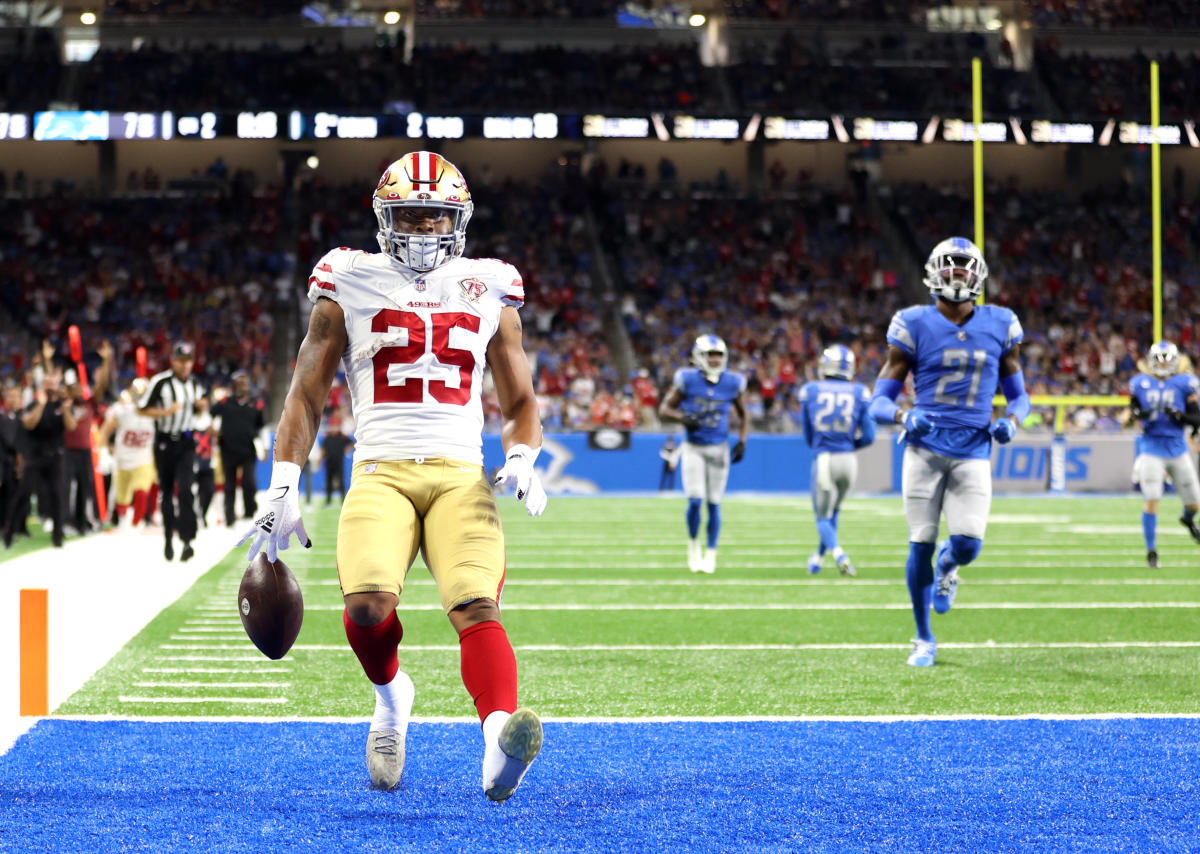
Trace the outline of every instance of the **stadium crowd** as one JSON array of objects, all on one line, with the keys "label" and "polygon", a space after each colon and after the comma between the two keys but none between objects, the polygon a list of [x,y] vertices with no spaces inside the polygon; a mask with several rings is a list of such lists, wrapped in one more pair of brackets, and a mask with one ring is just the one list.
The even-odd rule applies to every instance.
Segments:
[{"label": "stadium crowd", "polygon": [[[589,155],[586,169],[578,161],[551,164],[536,182],[493,176],[486,164],[464,164],[476,200],[467,253],[512,261],[525,276],[525,340],[547,429],[658,428],[657,406],[700,332],[717,332],[730,344],[730,365],[751,378],[745,403],[757,430],[799,431],[796,389],[814,377],[817,357],[832,342],[852,347],[861,380],[871,381],[884,359],[884,323],[897,308],[926,296],[911,276],[932,244],[971,221],[970,197],[963,187],[877,184],[878,205],[861,184],[827,187],[768,168],[762,188],[737,187],[722,170],[705,182],[681,183],[671,161],[609,163]],[[228,170],[220,160],[190,180],[166,185],[152,168],[130,172],[115,192],[29,181],[20,169],[0,173],[0,381],[5,387],[0,527],[10,515],[18,447],[30,440],[21,416],[39,405],[80,410],[62,423],[64,459],[122,397],[131,395],[137,352],[145,351],[149,373],[165,369],[178,341],[194,342],[195,371],[215,399],[240,371],[258,399],[268,394],[278,318],[308,310],[297,284],[326,249],[340,245],[376,250],[369,196],[362,185],[330,185],[310,170],[289,187]],[[419,43],[406,63],[404,44],[384,39],[368,50],[318,42],[239,49],[200,44],[104,49],[68,74],[47,31],[0,52],[0,109],[35,110],[59,98],[115,109],[409,109],[596,110],[868,114],[882,116],[953,114],[969,102],[968,79],[946,71],[989,49],[980,34],[913,35],[829,41],[807,26],[762,43],[739,40],[727,66],[705,66],[694,44],[582,48]],[[1033,394],[1123,394],[1149,339],[1151,287],[1142,250],[1150,241],[1143,200],[1129,194],[1146,176],[1132,173],[1120,183],[1074,194],[996,183],[988,187],[989,300],[1015,308],[1026,327],[1025,372]],[[1050,97],[1063,117],[1141,116],[1147,57],[1100,57],[1066,48],[1052,33],[1035,44],[1036,72],[1014,70],[1004,50],[986,59],[988,113],[1029,116]],[[1200,222],[1178,172],[1167,189],[1164,298],[1169,336],[1187,353],[1200,346],[1195,256],[1200,249]],[[929,4],[912,0],[728,0],[725,11],[734,20],[817,22],[902,20],[920,24]],[[1027,0],[1035,26],[1194,26],[1200,21],[1188,4]],[[421,0],[417,17],[547,19],[614,16],[621,4],[599,0]],[[106,15],[208,18],[246,9],[223,0],[108,0]],[[1200,66],[1196,56],[1163,55],[1164,116],[1177,119],[1195,112]],[[352,445],[353,421],[341,379],[332,392],[321,431],[340,461]],[[70,324],[96,347],[87,360],[96,396],[88,403],[64,351]],[[1071,415],[1075,429],[1117,429],[1120,412],[1082,407]],[[58,528],[82,530],[101,521],[85,499]],[[300,15],[301,4],[277,0],[251,10],[264,17]],[[89,485],[64,464],[62,497],[86,494]],[[483,396],[488,430],[501,423],[495,390]],[[48,519],[56,497],[37,502]]]}]

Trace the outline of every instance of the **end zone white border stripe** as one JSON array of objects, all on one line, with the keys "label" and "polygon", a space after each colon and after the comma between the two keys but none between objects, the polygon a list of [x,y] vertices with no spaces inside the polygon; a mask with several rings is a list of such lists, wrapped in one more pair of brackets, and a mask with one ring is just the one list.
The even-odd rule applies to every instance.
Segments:
[{"label": "end zone white border stripe", "polygon": [[[587,724],[703,723],[802,722],[896,723],[937,721],[1071,721],[1156,719],[1171,720],[1200,720],[1200,713],[1111,712],[1107,713],[1063,714],[980,715],[962,714],[945,715],[805,716],[657,716],[641,718],[621,717],[541,717],[542,723]],[[372,719],[365,717],[296,717],[278,718],[263,716],[173,716],[65,715],[40,718],[36,720],[53,720],[99,722],[171,723],[242,723],[265,724],[292,723],[369,724]],[[478,717],[412,717],[411,724],[460,724],[478,727]]]}]

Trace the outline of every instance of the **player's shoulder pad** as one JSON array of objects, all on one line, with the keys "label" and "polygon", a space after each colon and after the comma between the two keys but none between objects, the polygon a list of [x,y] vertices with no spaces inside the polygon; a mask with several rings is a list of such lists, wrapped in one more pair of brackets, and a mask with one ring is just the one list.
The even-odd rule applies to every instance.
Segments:
[{"label": "player's shoulder pad", "polygon": [[748,386],[748,379],[746,375],[737,371],[728,371],[734,378],[736,382],[736,387],[739,394],[745,391]]},{"label": "player's shoulder pad", "polygon": [[887,330],[886,338],[888,343],[899,348],[910,355],[916,352],[915,331],[923,317],[932,306],[917,305],[901,309],[894,314]]},{"label": "player's shoulder pad", "polygon": [[797,394],[798,399],[802,402],[809,400],[810,388],[814,383],[811,381],[805,383],[798,389]]},{"label": "player's shoulder pad", "polygon": [[691,369],[685,367],[681,367],[676,370],[673,376],[673,386],[681,391],[685,390],[689,372]]},{"label": "player's shoulder pad", "polygon": [[308,281],[308,299],[315,304],[321,297],[328,298],[340,303],[339,284],[344,284],[344,274],[351,270],[359,257],[368,254],[357,250],[353,250],[346,247],[338,247],[327,252],[315,265]]},{"label": "player's shoulder pad", "polygon": [[[492,293],[502,304],[520,309],[526,301],[522,277],[515,266],[499,259],[491,258],[469,258],[461,260],[463,276],[458,283],[468,297],[477,299],[486,292]],[[480,285],[486,290],[480,292]]]},{"label": "player's shoulder pad", "polygon": [[871,391],[865,384],[859,383],[854,383],[855,392],[857,397],[860,401],[869,402],[871,398]]},{"label": "player's shoulder pad", "polygon": [[1003,336],[1003,349],[1006,353],[1014,347],[1022,342],[1024,337],[1024,332],[1022,324],[1014,311],[1006,307],[998,306],[989,306],[994,309],[997,319],[997,325]]}]

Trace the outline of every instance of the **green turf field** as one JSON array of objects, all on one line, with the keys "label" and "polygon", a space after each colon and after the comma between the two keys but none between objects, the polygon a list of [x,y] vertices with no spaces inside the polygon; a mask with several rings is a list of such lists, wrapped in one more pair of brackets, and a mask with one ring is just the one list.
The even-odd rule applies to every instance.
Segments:
[{"label": "green turf field", "polygon": [[[503,606],[521,671],[522,701],[547,716],[587,717],[1075,713],[1199,713],[1200,697],[1200,550],[1174,518],[1178,503],[1166,500],[1159,524],[1160,571],[1145,569],[1138,498],[1007,498],[995,500],[982,557],[965,571],[953,612],[932,619],[939,642],[938,666],[928,670],[904,665],[914,627],[904,580],[906,532],[900,499],[853,499],[842,510],[841,540],[859,570],[858,579],[842,579],[832,567],[809,577],[804,564],[816,541],[809,504],[801,498],[741,497],[726,500],[718,570],[714,576],[694,576],[686,570],[683,498],[553,498],[545,517],[530,520],[516,501],[502,498],[509,561]],[[306,514],[315,548],[284,553],[304,590],[307,616],[297,644],[283,661],[271,662],[256,651],[242,631],[235,603],[245,555],[232,553],[55,712],[63,714],[368,717],[374,697],[345,641],[333,562],[337,508]],[[419,563],[411,572],[399,613],[406,629],[400,662],[418,685],[414,715],[470,718],[474,711],[459,678],[457,644],[428,574]]]}]

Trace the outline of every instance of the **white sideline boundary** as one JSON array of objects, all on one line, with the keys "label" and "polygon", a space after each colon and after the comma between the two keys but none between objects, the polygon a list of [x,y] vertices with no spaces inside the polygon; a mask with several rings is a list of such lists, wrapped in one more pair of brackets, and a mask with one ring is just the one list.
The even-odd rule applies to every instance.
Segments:
[{"label": "white sideline boundary", "polygon": [[19,591],[24,588],[48,590],[49,656],[49,707],[52,711],[79,689],[157,614],[177,600],[200,577],[228,555],[241,533],[221,527],[200,529],[194,543],[195,557],[187,563],[179,562],[180,542],[175,540],[176,560],[164,560],[161,530],[129,534],[110,531],[67,540],[62,549],[44,548],[0,563],[0,756],[39,719],[19,716]]}]

